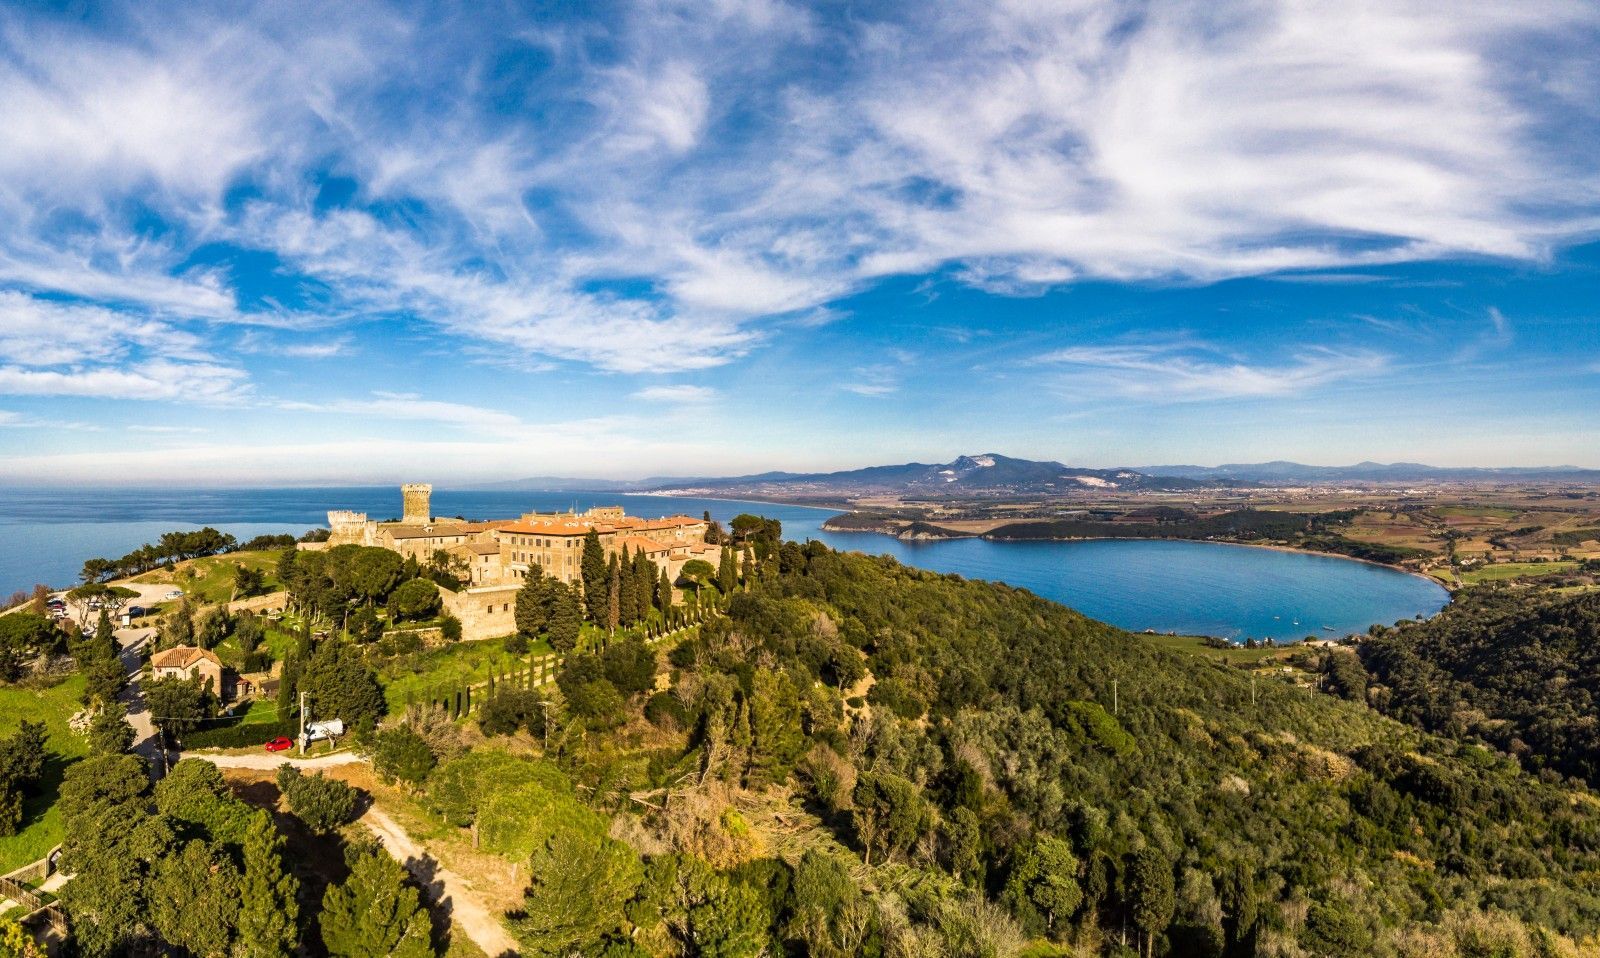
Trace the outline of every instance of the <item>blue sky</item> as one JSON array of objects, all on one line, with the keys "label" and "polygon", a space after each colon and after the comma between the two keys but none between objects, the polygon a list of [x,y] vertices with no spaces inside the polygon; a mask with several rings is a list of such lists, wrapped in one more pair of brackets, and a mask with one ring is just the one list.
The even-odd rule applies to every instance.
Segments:
[{"label": "blue sky", "polygon": [[0,482],[281,483],[425,478],[452,485],[530,475],[627,476],[835,468],[990,451],[1101,467],[1182,462],[1412,460],[1446,464],[1600,464],[1600,7],[1550,0],[1449,9],[1428,2],[1002,2],[791,4],[771,0],[660,1],[574,5],[195,4],[9,5],[0,11]]}]

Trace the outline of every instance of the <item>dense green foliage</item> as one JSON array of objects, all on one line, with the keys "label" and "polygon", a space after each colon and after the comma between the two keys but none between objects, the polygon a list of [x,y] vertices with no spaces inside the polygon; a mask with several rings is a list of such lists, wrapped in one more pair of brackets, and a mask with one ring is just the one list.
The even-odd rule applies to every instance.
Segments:
[{"label": "dense green foliage", "polygon": [[18,731],[0,742],[0,835],[15,835],[23,823],[23,803],[26,795],[36,790],[44,773],[47,757],[46,746],[48,735],[44,723],[23,721]]},{"label": "dense green foliage", "polygon": [[1371,690],[1372,703],[1393,716],[1444,734],[1476,737],[1518,757],[1529,768],[1580,777],[1592,784],[1600,782],[1600,729],[1594,720],[1600,705],[1600,594],[1554,595],[1511,589],[1476,588],[1459,593],[1454,603],[1434,619],[1379,630],[1359,647],[1363,661],[1379,686]]},{"label": "dense green foliage", "polygon": [[351,876],[342,884],[328,887],[323,900],[321,917],[322,939],[330,958],[431,958],[435,953],[431,943],[431,922],[420,902],[420,895],[403,868],[376,845],[357,845],[347,852]]},{"label": "dense green foliage", "polygon": [[85,955],[146,954],[265,956],[284,953],[295,937],[297,880],[287,873],[270,819],[229,795],[215,766],[193,758],[182,761],[152,791],[143,760],[131,755],[93,756],[71,767],[62,785],[60,803],[66,831],[62,865],[75,877],[60,890],[78,952]]},{"label": "dense green foliage", "polygon": [[115,578],[124,578],[170,563],[237,550],[239,546],[235,538],[210,527],[197,530],[182,530],[163,533],[155,543],[148,543],[117,559],[92,558],[84,563],[80,577],[84,583],[96,583]]},{"label": "dense green foliage", "polygon": [[[1011,955],[1031,936],[1093,953],[1208,955],[1460,954],[1537,952],[1530,941],[1588,937],[1600,929],[1600,899],[1586,879],[1600,864],[1600,827],[1589,794],[1523,774],[1510,760],[1388,720],[1364,704],[1364,674],[1348,651],[1325,660],[1327,694],[1252,677],[1231,665],[1179,655],[1021,591],[791,542],[753,563],[726,611],[667,653],[668,675],[649,648],[626,642],[567,659],[558,675],[549,750],[540,760],[485,748],[440,763],[420,780],[425,803],[488,850],[529,866],[532,879],[514,924],[531,954]],[[486,732],[522,729],[533,712],[513,696],[482,718]],[[751,824],[764,807],[781,828]]]}]

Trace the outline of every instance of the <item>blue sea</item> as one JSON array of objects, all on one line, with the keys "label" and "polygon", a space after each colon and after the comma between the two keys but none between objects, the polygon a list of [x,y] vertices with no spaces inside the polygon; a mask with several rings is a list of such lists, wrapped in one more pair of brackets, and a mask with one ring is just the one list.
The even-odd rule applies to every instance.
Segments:
[{"label": "blue sea", "polygon": [[[1335,637],[1403,619],[1434,614],[1448,602],[1447,592],[1433,582],[1385,568],[1343,559],[1212,543],[1175,541],[994,542],[976,539],[908,543],[874,533],[836,533],[820,529],[832,510],[726,500],[598,493],[540,493],[435,489],[432,501],[434,515],[480,519],[618,503],[635,516],[706,513],[725,522],[741,511],[781,519],[786,539],[818,539],[836,548],[894,556],[909,565],[1022,587],[1125,629],[1214,635],[1233,639]],[[157,490],[141,489],[0,490],[0,598],[40,582],[56,586],[72,585],[86,557],[118,557],[167,531],[211,525],[244,540],[263,533],[299,533],[325,525],[328,509],[363,510],[376,520],[400,515],[400,492],[394,487],[341,487],[337,488]]]}]

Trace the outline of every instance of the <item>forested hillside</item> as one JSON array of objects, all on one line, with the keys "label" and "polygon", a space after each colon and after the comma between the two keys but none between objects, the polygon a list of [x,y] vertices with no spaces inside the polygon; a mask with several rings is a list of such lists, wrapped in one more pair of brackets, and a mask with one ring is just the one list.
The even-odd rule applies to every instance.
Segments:
[{"label": "forested hillside", "polygon": [[1431,620],[1381,630],[1360,647],[1362,660],[1380,685],[1372,689],[1371,702],[1395,717],[1447,734],[1478,736],[1502,750],[1517,755],[1528,768],[1584,778],[1590,784],[1600,780],[1600,732],[1596,711],[1600,688],[1600,594],[1554,595],[1525,589],[1474,589],[1463,591],[1449,608]]},{"label": "forested hillside", "polygon": [[892,561],[788,544],[731,603],[729,616],[671,651],[664,676],[634,644],[571,659],[559,682],[567,718],[549,728],[518,692],[485,710],[484,731],[501,734],[519,724],[553,738],[543,760],[489,759],[479,751],[444,763],[420,783],[426,803],[514,861],[533,856],[533,882],[517,925],[531,953],[679,954],[996,955],[1074,947],[1086,952],[1191,955],[1556,954],[1600,928],[1600,901],[1587,877],[1600,867],[1600,821],[1589,793],[1529,777],[1485,749],[1430,736],[1355,704],[1168,652],[1021,591],[903,568]]}]

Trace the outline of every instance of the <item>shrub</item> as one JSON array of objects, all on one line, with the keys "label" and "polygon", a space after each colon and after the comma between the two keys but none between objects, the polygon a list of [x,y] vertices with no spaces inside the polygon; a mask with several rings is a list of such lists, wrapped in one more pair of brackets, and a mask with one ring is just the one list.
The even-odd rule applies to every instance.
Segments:
[{"label": "shrub", "polygon": [[526,636],[519,632],[504,637],[503,642],[504,649],[509,655],[520,656],[525,655],[530,647]]},{"label": "shrub", "polygon": [[640,639],[630,639],[612,645],[601,653],[601,664],[606,679],[620,692],[627,695],[648,691],[654,684],[656,665],[655,653]]},{"label": "shrub", "polygon": [[644,717],[657,727],[674,728],[684,728],[689,724],[687,711],[675,696],[666,690],[654,694],[648,699],[644,708]]},{"label": "shrub", "polygon": [[351,819],[355,813],[358,796],[357,790],[337,780],[324,777],[320,772],[309,776],[302,775],[295,767],[286,763],[278,769],[277,783],[288,803],[291,811],[315,832],[327,834]]},{"label": "shrub", "polygon": [[435,765],[435,758],[426,741],[408,726],[402,725],[379,732],[375,738],[372,759],[375,770],[387,781],[399,780],[411,784],[419,783]]},{"label": "shrub", "polygon": [[478,720],[481,730],[487,735],[502,735],[511,734],[524,727],[534,730],[536,722],[534,713],[541,710],[542,697],[535,691],[510,688],[503,688],[490,695],[479,711]]},{"label": "shrub", "polygon": [[442,637],[449,642],[460,641],[462,634],[462,625],[459,619],[447,613],[440,618],[440,626]]},{"label": "shrub", "polygon": [[895,678],[887,678],[874,685],[866,699],[874,704],[883,706],[902,718],[913,720],[920,718],[926,710],[926,704],[920,695],[905,681]]},{"label": "shrub", "polygon": [[587,720],[590,726],[596,728],[614,727],[622,721],[626,702],[613,684],[603,678],[577,685],[568,690],[564,689],[572,713]]}]

